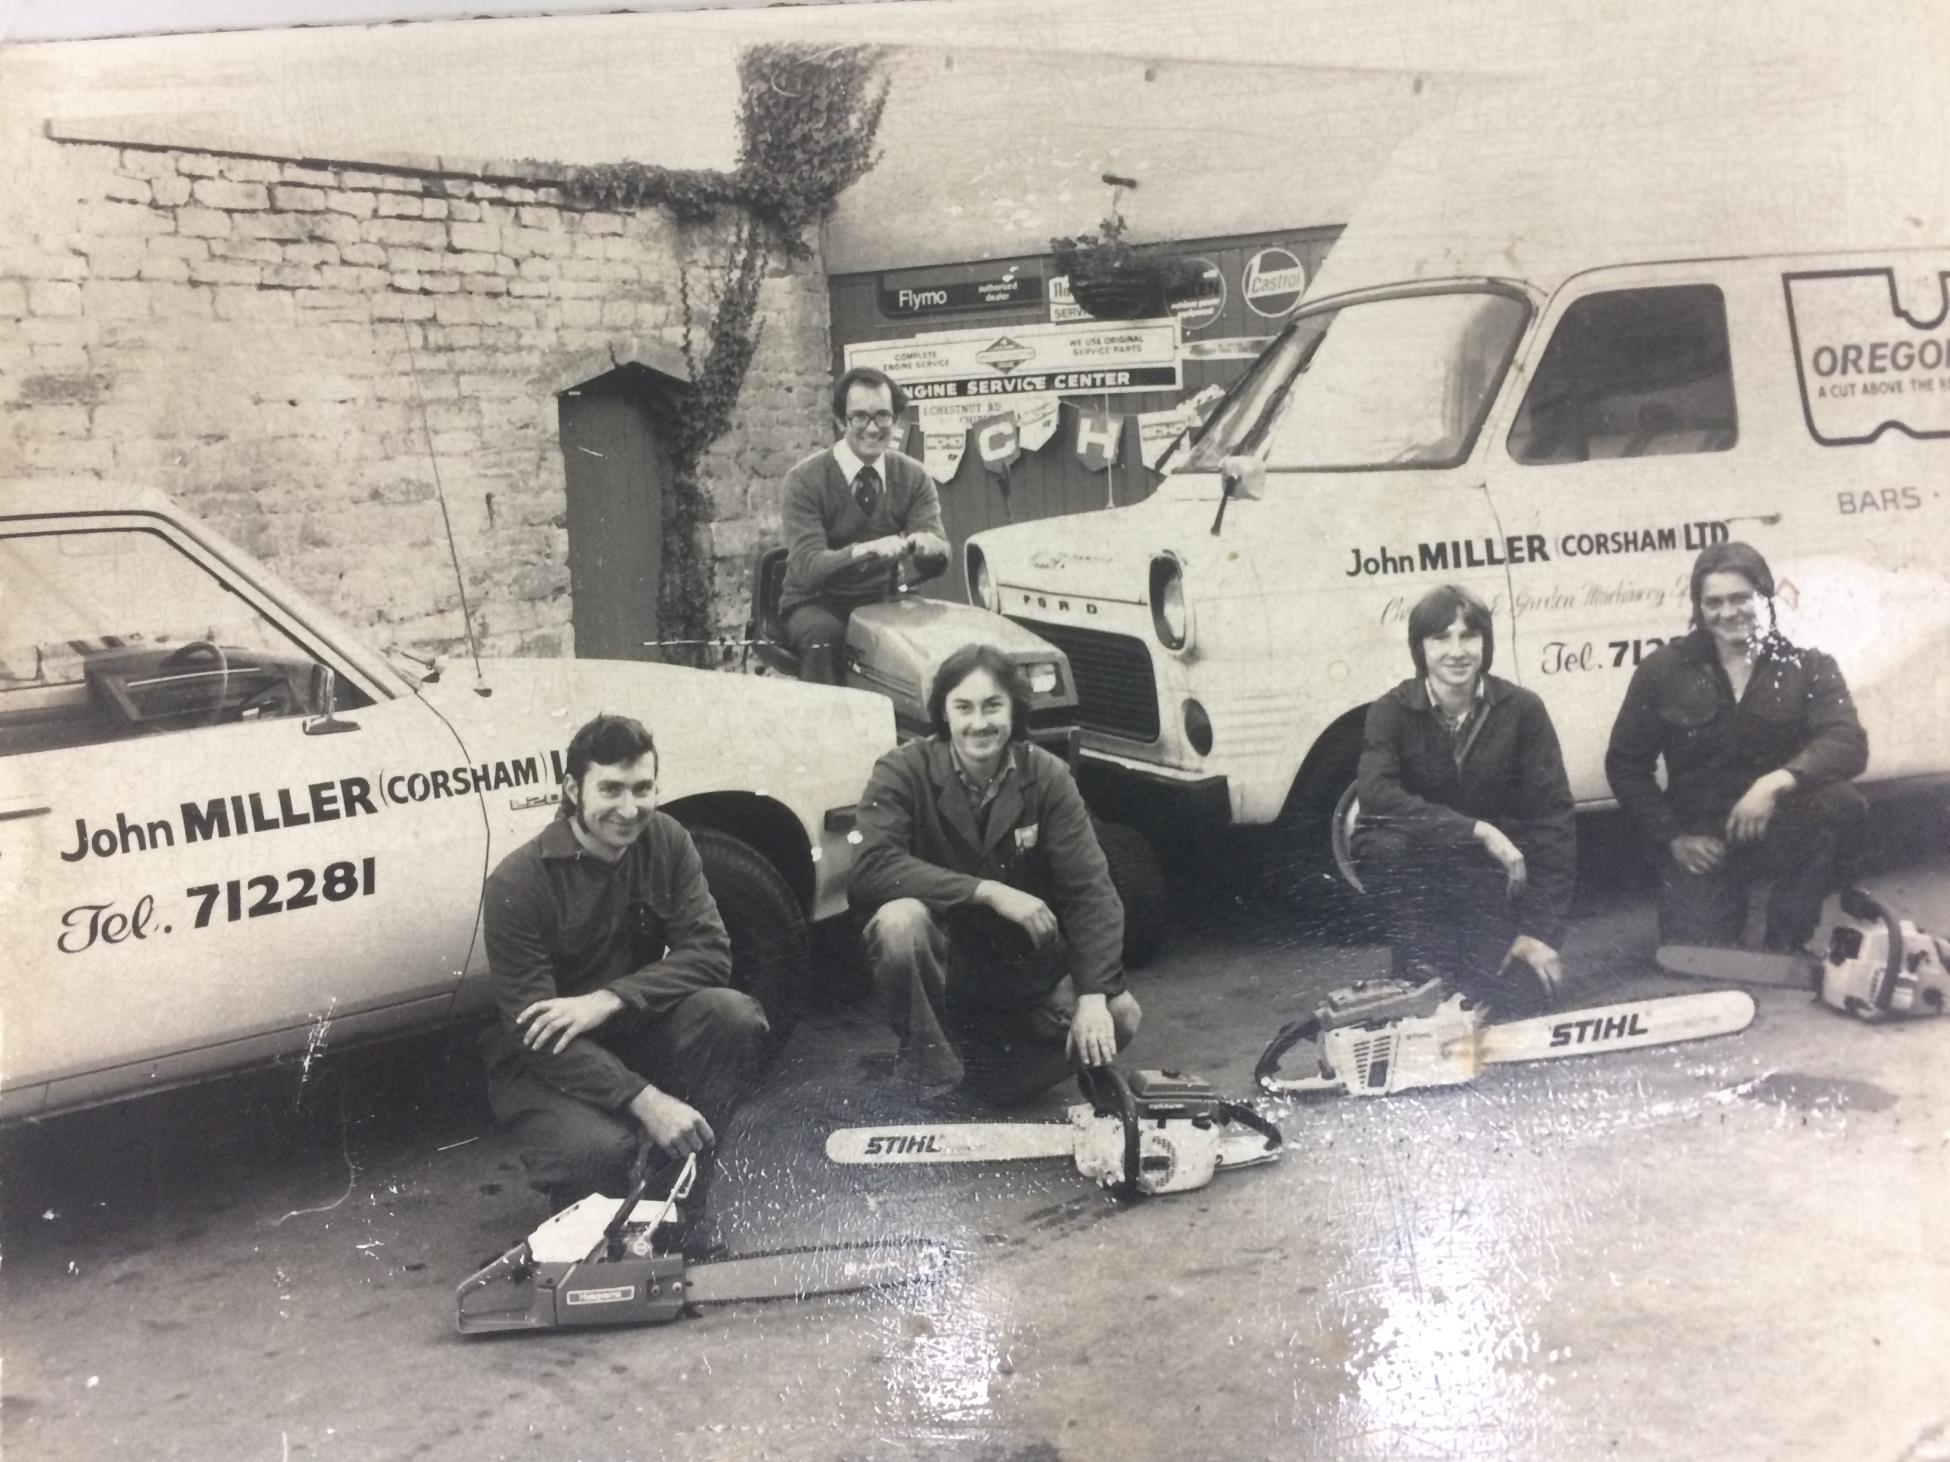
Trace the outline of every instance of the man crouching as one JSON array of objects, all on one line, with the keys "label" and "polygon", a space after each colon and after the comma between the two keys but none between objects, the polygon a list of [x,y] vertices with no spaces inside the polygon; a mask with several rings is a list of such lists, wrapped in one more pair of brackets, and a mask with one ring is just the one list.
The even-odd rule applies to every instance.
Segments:
[{"label": "man crouching", "polygon": [[[517,1138],[530,1184],[548,1194],[553,1211],[593,1192],[621,1197],[645,1135],[671,1160],[702,1152],[713,1143],[756,1074],[769,1028],[759,1002],[730,988],[730,944],[688,831],[656,807],[657,753],[649,732],[635,719],[601,714],[575,732],[567,748],[562,809],[556,821],[502,860],[487,881],[483,920],[499,1019],[483,1038],[491,1107]],[[709,1164],[702,1161],[691,1216],[701,1213]]]},{"label": "man crouching", "polygon": [[878,760],[861,801],[859,847],[850,890],[854,907],[874,911],[866,927],[867,954],[909,1077],[923,1087],[963,1086],[997,1106],[1022,1102],[1083,1066],[1106,1065],[1137,1031],[1142,1012],[1122,980],[1123,910],[1074,778],[1062,760],[1022,740],[1029,695],[1013,662],[991,645],[966,645],[947,658],[935,675],[927,702],[933,736],[900,746]]}]

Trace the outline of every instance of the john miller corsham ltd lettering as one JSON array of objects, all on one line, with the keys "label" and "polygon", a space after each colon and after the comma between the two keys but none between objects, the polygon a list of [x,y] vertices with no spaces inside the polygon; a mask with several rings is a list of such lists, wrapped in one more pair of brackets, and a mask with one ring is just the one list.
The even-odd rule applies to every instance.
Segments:
[{"label": "john miller corsham ltd lettering", "polygon": [[[1431,574],[1552,561],[1553,556],[1543,533],[1419,543],[1395,552],[1384,546],[1368,552],[1355,547],[1346,577],[1426,573]],[[1693,551],[1730,537],[1726,522],[1703,520],[1674,526],[1564,533],[1556,542],[1557,555],[1568,559],[1667,551]]]}]

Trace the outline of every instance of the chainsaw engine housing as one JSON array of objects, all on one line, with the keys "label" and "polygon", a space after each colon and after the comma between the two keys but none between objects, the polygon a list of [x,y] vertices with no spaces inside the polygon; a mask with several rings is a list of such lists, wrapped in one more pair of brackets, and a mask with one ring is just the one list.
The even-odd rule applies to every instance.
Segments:
[{"label": "chainsaw engine housing", "polygon": [[[1944,943],[1906,920],[1859,924],[1839,924],[1831,931],[1828,954],[1821,971],[1820,998],[1824,1004],[1871,1022],[1897,1017],[1939,1015],[1950,1005],[1950,969],[1946,968]],[[1893,922],[1900,937],[1893,959],[1889,924]]]}]

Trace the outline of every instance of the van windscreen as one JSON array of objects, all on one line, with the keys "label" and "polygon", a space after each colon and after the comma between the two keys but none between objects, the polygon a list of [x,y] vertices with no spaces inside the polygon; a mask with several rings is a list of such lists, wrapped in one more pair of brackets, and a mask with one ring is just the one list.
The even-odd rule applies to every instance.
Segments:
[{"label": "van windscreen", "polygon": [[1467,455],[1523,329],[1530,307],[1514,292],[1478,290],[1404,294],[1352,303],[1297,320],[1221,407],[1180,470],[1215,471],[1228,454],[1262,455],[1269,471],[1326,471],[1454,465]]}]

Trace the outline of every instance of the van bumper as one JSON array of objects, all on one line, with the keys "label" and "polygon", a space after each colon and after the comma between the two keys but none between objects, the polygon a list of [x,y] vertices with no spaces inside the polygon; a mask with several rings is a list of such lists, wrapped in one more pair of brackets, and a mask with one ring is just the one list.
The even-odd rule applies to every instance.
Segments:
[{"label": "van bumper", "polygon": [[1178,777],[1162,770],[1102,759],[1085,752],[1078,758],[1076,773],[1079,787],[1094,812],[1105,818],[1144,826],[1155,819],[1165,819],[1178,826],[1229,825],[1233,820],[1231,792],[1226,776]]}]

